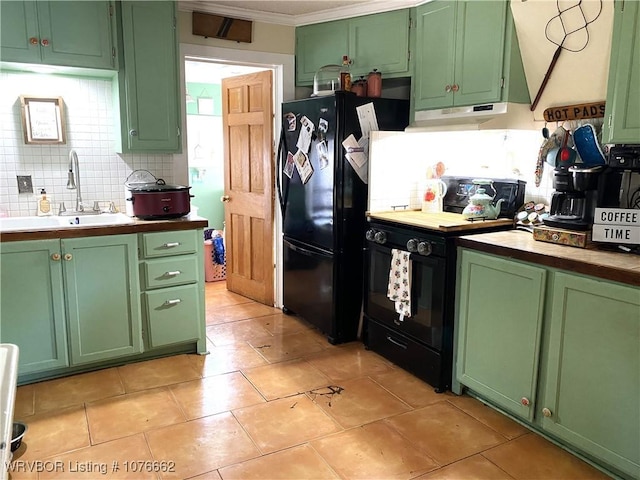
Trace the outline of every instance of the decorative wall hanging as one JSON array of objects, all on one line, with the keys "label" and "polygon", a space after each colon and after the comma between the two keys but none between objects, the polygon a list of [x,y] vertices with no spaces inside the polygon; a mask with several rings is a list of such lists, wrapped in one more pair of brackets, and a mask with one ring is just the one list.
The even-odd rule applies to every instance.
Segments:
[{"label": "decorative wall hanging", "polygon": [[26,144],[66,144],[66,131],[64,119],[64,103],[62,97],[47,98],[49,97],[25,96],[20,96],[24,136]]}]

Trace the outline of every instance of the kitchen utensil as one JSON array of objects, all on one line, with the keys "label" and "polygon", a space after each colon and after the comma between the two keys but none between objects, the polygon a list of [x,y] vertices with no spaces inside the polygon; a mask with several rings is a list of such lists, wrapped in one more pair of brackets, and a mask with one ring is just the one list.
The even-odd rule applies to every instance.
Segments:
[{"label": "kitchen utensil", "polygon": [[313,89],[312,97],[332,95],[336,91],[340,89],[340,79],[341,65],[330,64],[321,67],[317,70],[314,76]]},{"label": "kitchen utensil", "polygon": [[190,187],[177,185],[167,185],[163,179],[158,179],[155,183],[145,184],[130,187],[131,193],[131,197],[129,201],[132,203],[134,216],[146,220],[168,219],[181,217],[190,213],[190,198],[194,196],[189,194]]},{"label": "kitchen utensil", "polygon": [[573,132],[573,136],[577,151],[584,165],[586,166],[605,165],[605,157],[597,140],[597,136],[594,126],[591,124],[587,124],[578,128]]},{"label": "kitchen utensil", "polygon": [[381,73],[376,69],[372,70],[367,77],[367,96],[372,97],[381,97],[382,86],[382,82]]},{"label": "kitchen utensil", "polygon": [[542,129],[542,133],[544,140],[539,151],[538,157],[534,174],[535,176],[535,186],[539,187],[541,183],[541,180],[544,168],[545,157],[547,152],[544,151],[544,148],[547,143],[550,136],[548,128],[546,126]]},{"label": "kitchen utensil", "polygon": [[[556,50],[536,96],[530,107],[531,112],[535,110],[555,67],[561,52],[563,49],[573,52],[578,52],[586,48],[589,40],[589,34],[587,26],[595,21],[600,15],[602,11],[602,0],[599,1],[599,11],[592,20],[587,20],[585,13],[582,7],[582,0],[571,6],[563,9],[560,6],[560,0],[556,0],[558,14],[550,19],[545,26],[545,35],[548,40],[558,46]],[[566,39],[573,35],[575,42],[581,46],[570,48]],[[578,25],[568,32],[565,23],[568,25]],[[560,28],[563,33],[562,35],[558,35]]]},{"label": "kitchen utensil", "polygon": [[462,214],[465,219],[496,219],[500,212],[500,204],[506,200],[500,198],[495,205],[492,204],[493,196],[487,194],[484,188],[478,188],[475,194],[470,197],[470,202],[463,210]]},{"label": "kitchen utensil", "polygon": [[574,143],[569,132],[560,126],[553,135],[558,135],[553,142],[560,142],[559,147],[551,148],[548,152],[546,157],[547,163],[548,163],[556,168],[561,167],[568,167],[574,163],[577,155],[575,150],[569,145]]}]

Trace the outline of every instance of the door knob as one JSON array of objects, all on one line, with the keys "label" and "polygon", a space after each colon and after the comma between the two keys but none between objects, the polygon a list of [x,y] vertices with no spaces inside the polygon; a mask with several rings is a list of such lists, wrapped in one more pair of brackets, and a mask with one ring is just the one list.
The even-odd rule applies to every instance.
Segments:
[{"label": "door knob", "polygon": [[223,195],[222,197],[221,195],[220,201],[223,202],[228,202],[230,201],[230,197],[227,195]]},{"label": "door knob", "polygon": [[455,92],[459,91],[459,85],[455,84],[453,85],[452,85],[451,89],[454,93]]},{"label": "door knob", "polygon": [[64,255],[64,259],[65,261],[69,261],[72,260],[73,257],[72,254],[68,253]]},{"label": "door knob", "polygon": [[45,47],[49,46],[49,40],[47,39],[42,39],[41,41],[41,45]]},{"label": "door knob", "polygon": [[445,92],[449,93],[449,91],[450,93],[452,89],[451,85],[446,85],[445,88]]},{"label": "door knob", "polygon": [[56,261],[60,261],[61,259],[61,255],[59,253],[55,253],[51,255],[52,260]]},{"label": "door knob", "polygon": [[29,39],[29,43],[32,45],[38,45],[39,43],[38,38],[36,37],[30,37]]},{"label": "door knob", "polygon": [[548,418],[552,416],[552,414],[551,410],[545,407],[545,408],[542,409],[542,413],[544,417]]}]

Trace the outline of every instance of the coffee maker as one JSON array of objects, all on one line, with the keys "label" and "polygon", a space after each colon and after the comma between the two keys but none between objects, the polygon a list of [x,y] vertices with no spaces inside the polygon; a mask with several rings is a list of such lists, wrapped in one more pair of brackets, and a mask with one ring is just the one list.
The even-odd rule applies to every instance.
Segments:
[{"label": "coffee maker", "polygon": [[552,227],[571,230],[582,231],[591,230],[596,206],[598,206],[599,188],[603,181],[604,165],[590,166],[585,166],[577,164],[568,167],[564,165],[556,167],[554,173],[553,184],[555,191],[552,196],[549,216],[543,220],[544,224]]}]

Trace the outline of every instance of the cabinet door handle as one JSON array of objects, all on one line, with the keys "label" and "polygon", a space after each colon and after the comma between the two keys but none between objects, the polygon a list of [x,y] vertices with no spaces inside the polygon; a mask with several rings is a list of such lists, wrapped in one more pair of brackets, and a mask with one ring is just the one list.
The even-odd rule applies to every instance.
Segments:
[{"label": "cabinet door handle", "polygon": [[169,272],[165,272],[165,276],[176,276],[181,274],[181,271],[167,271]]},{"label": "cabinet door handle", "polygon": [[60,261],[61,259],[61,255],[59,253],[55,253],[51,255],[51,259],[55,261]]},{"label": "cabinet door handle", "polygon": [[177,247],[181,245],[180,242],[168,242],[162,245],[164,246],[162,247],[169,248]]},{"label": "cabinet door handle", "polygon": [[39,41],[37,37],[30,37],[29,40],[29,44],[32,45],[38,45],[39,43]]},{"label": "cabinet door handle", "polygon": [[137,130],[133,129],[131,129],[129,133],[131,135],[129,136],[134,136],[134,137],[138,135],[138,134]]},{"label": "cabinet door handle", "polygon": [[49,42],[48,39],[42,39],[41,41],[41,45],[44,47],[48,47],[49,46]]},{"label": "cabinet door handle", "polygon": [[545,408],[542,409],[542,412],[543,416],[548,418],[552,416],[552,414],[551,410],[545,407]]},{"label": "cabinet door handle", "polygon": [[454,93],[455,92],[459,91],[459,85],[455,84],[453,85],[452,85],[451,89]]},{"label": "cabinet door handle", "polygon": [[530,406],[530,400],[526,397],[522,397],[521,402],[522,405],[526,407]]},{"label": "cabinet door handle", "polygon": [[222,197],[221,195],[220,201],[223,202],[228,202],[230,201],[230,197],[227,195],[223,195]]},{"label": "cabinet door handle", "polygon": [[73,259],[73,258],[72,254],[68,253],[64,255],[64,259],[65,261],[69,261]]},{"label": "cabinet door handle", "polygon": [[446,85],[445,88],[445,92],[449,93],[449,91],[450,93],[452,89],[451,85]]},{"label": "cabinet door handle", "polygon": [[181,303],[181,299],[174,299],[170,300],[166,300],[163,305],[168,306],[176,305],[180,303]]}]

